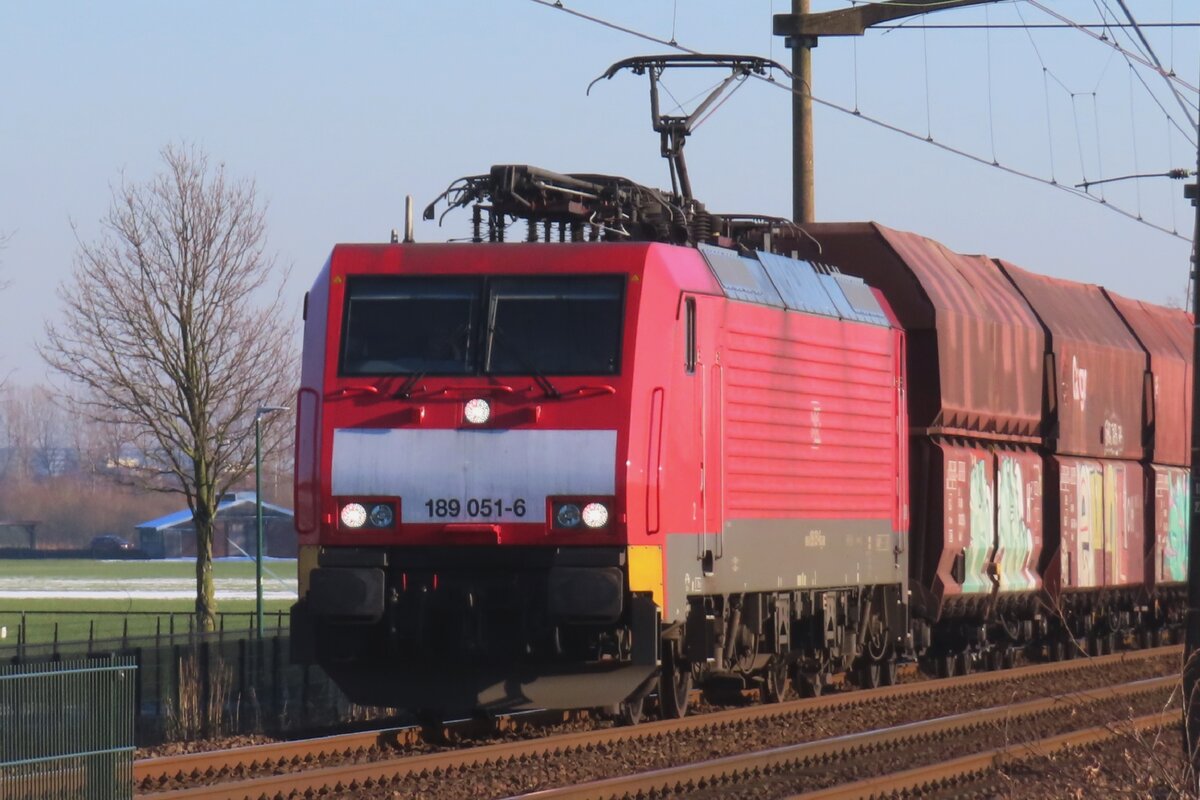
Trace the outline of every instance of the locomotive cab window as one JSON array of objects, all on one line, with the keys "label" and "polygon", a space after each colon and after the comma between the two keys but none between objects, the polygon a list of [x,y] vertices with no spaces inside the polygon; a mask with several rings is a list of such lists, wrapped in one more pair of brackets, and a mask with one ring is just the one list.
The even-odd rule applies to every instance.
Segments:
[{"label": "locomotive cab window", "polygon": [[480,281],[476,279],[409,277],[358,277],[349,279],[341,357],[341,375],[431,374],[466,374],[473,371],[476,319],[480,293]]},{"label": "locomotive cab window", "polygon": [[517,278],[494,279],[490,286],[484,371],[493,374],[599,375],[618,374],[623,301],[623,279],[620,275],[591,277]]}]

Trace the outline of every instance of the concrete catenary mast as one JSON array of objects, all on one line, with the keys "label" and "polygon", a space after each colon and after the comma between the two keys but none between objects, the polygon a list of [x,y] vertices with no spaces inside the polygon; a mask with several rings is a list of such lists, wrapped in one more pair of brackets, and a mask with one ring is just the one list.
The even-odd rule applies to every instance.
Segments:
[{"label": "concrete catenary mast", "polygon": [[821,36],[846,36],[863,35],[868,27],[881,23],[937,11],[995,2],[1000,0],[902,0],[864,5],[829,12],[809,13],[810,0],[792,0],[792,13],[775,15],[773,22],[773,34],[785,37],[785,44],[792,49],[793,97],[793,220],[799,224],[815,221],[813,170],[812,87],[811,53]]}]

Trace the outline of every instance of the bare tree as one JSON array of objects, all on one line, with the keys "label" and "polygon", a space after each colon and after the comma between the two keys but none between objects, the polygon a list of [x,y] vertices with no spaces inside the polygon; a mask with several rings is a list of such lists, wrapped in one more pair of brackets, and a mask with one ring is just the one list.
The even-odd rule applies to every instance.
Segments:
[{"label": "bare tree", "polygon": [[[253,182],[228,179],[223,164],[211,167],[207,156],[193,147],[170,146],[161,151],[165,169],[149,182],[117,187],[100,236],[90,244],[79,239],[73,277],[58,289],[65,308],[61,324],[48,323],[38,351],[49,365],[76,386],[74,408],[89,419],[124,430],[140,456],[132,466],[125,457],[118,473],[152,490],[182,493],[193,515],[196,534],[196,612],[201,628],[212,630],[216,607],[212,568],[214,518],[220,496],[254,467],[253,417],[261,403],[286,403],[295,384],[295,351],[290,314],[283,312],[274,260],[265,250],[265,219]],[[274,426],[263,441],[277,446],[281,426]]]}]

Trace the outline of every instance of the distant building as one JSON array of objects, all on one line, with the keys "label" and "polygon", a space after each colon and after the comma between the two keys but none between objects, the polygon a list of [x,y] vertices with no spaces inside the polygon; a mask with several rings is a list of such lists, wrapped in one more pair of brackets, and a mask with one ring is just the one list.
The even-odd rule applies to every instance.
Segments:
[{"label": "distant building", "polygon": [[20,521],[0,520],[0,549],[27,549],[32,551],[36,549],[36,531],[39,521]]},{"label": "distant building", "polygon": [[[225,493],[218,504],[214,528],[213,557],[245,556],[252,557],[256,556],[256,533],[255,492]],[[150,558],[169,558],[192,557],[196,556],[196,537],[192,511],[185,509],[136,526],[139,548]],[[292,510],[263,502],[264,557],[294,558],[297,554],[297,543]]]}]

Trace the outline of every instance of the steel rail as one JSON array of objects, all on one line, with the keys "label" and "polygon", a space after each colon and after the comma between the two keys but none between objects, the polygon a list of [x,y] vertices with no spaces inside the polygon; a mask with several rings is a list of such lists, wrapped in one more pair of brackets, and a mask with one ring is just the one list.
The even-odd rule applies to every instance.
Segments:
[{"label": "steel rail", "polygon": [[[1010,721],[1057,708],[1082,706],[1105,700],[1150,692],[1178,684],[1179,676],[1168,676],[1017,704],[990,708],[867,732],[844,735],[812,742],[775,748],[658,770],[517,795],[507,800],[589,800],[645,796],[655,792],[668,793],[678,787],[709,785],[716,781],[771,772],[818,759],[845,758],[852,754],[900,744],[908,740],[972,728],[994,721]],[[985,766],[994,766],[994,751],[986,751]],[[940,777],[946,777],[945,764],[932,766]],[[1004,751],[1017,752],[1024,745],[1013,745]],[[1169,716],[1174,720],[1178,712],[1172,711]],[[808,800],[819,795],[803,795]]]},{"label": "steel rail", "polygon": [[1099,726],[990,750],[948,761],[862,780],[836,787],[790,796],[786,800],[856,800],[887,797],[891,794],[926,787],[949,783],[1011,764],[1051,755],[1067,748],[1087,746],[1123,734],[1155,729],[1176,723],[1179,715],[1177,710],[1166,710],[1133,719],[1118,726]]},{"label": "steel rail", "polygon": [[[180,798],[273,797],[278,793],[317,791],[333,786],[391,779],[399,775],[475,766],[506,759],[630,741],[668,734],[723,727],[759,720],[939,692],[990,683],[1003,683],[1043,674],[1070,674],[1106,664],[1135,661],[1182,653],[1179,645],[1080,660],[1059,662],[863,691],[710,713],[682,719],[651,722],[632,727],[579,732],[535,740],[503,743],[420,756],[397,757],[361,764],[310,769],[299,773],[242,779],[213,785],[138,795],[149,800]],[[326,737],[313,746],[306,741],[142,761],[140,774],[167,777],[211,774],[232,768],[264,764],[266,752],[281,753],[289,747],[287,761],[303,761],[315,754],[353,752],[371,745],[346,746],[347,737]],[[350,735],[361,738],[377,736],[379,732]]]},{"label": "steel rail", "polygon": [[[132,769],[135,785],[148,781],[159,782],[178,777],[247,768],[254,764],[262,765],[300,762],[338,755],[351,755],[365,751],[416,746],[428,735],[428,730],[415,725],[383,728],[360,732],[294,740],[136,760]],[[560,711],[537,711],[497,717],[494,728],[498,732],[509,732],[527,725],[564,723],[576,716],[578,712]],[[462,720],[444,724],[434,735],[437,740],[451,741],[461,734],[471,734],[487,723],[476,720]]]}]

